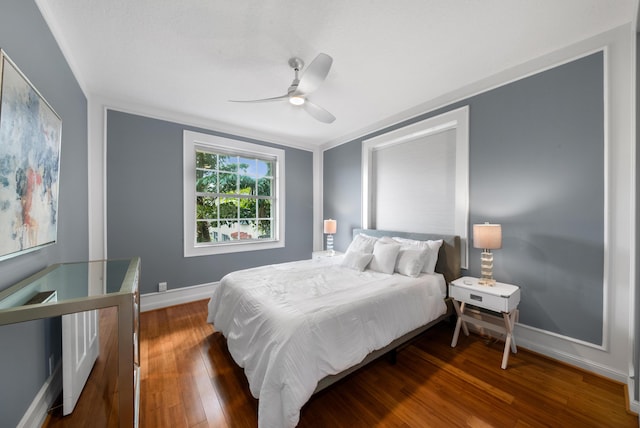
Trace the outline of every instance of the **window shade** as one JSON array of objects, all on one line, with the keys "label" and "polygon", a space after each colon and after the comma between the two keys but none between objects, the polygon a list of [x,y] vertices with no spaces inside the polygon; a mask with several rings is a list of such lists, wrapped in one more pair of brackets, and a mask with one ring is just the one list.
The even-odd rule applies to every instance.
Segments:
[{"label": "window shade", "polygon": [[391,230],[427,230],[432,233],[455,234],[456,129],[448,130],[377,149],[372,154],[372,209],[371,216],[372,224],[375,228]]}]

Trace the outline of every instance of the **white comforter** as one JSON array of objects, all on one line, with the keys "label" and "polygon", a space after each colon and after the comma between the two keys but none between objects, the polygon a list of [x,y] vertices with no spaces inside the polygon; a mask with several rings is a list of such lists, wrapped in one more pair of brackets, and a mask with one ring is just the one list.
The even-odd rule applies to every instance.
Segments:
[{"label": "white comforter", "polygon": [[397,274],[388,275],[370,271],[359,272],[339,266],[342,256],[274,265],[233,272],[225,276],[217,287],[209,303],[208,321],[227,338],[228,348],[236,363],[244,368],[253,396],[259,399],[259,428],[295,427],[298,423],[300,410],[313,393],[319,380],[326,376],[338,373],[362,361],[367,354],[385,346],[398,337],[435,319],[446,312],[444,278],[439,274],[411,278]]}]

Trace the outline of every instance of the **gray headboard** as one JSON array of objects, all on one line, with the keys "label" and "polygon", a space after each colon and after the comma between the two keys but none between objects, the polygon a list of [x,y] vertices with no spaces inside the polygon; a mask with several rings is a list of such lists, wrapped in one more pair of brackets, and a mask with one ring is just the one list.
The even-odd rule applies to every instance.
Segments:
[{"label": "gray headboard", "polygon": [[448,284],[461,276],[460,257],[460,251],[461,247],[459,235],[446,235],[406,232],[366,229],[353,229],[353,235],[354,237],[361,233],[371,236],[378,237],[388,236],[391,237],[399,237],[418,240],[434,240],[443,239],[443,244],[439,251],[438,260],[435,271],[443,274]]}]

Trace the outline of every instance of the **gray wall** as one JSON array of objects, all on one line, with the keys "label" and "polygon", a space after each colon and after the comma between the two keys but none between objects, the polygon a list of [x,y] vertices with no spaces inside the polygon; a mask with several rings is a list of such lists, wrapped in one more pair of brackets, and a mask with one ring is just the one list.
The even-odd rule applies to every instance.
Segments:
[{"label": "gray wall", "polygon": [[[521,285],[520,323],[597,344],[602,342],[603,312],[604,208],[604,157],[603,54],[598,53],[492,90],[329,150],[324,153],[324,217],[336,218],[340,227],[334,243],[338,250],[345,250],[350,240],[350,227],[360,225],[361,185],[361,141],[374,136],[464,105],[470,105],[470,225],[489,221],[503,224],[503,249],[494,251],[494,275],[499,281]],[[479,276],[479,251],[471,248],[468,274]]]},{"label": "gray wall", "polygon": [[334,246],[336,250],[344,251],[351,241],[353,228],[362,228],[361,215],[362,173],[361,166],[362,150],[360,140],[338,146],[323,153],[323,217],[337,220],[337,229],[334,238]]},{"label": "gray wall", "polygon": [[[240,253],[184,258],[183,253],[183,129],[241,139],[217,132],[198,129],[178,124],[110,110],[107,116],[107,248],[109,258],[140,256],[142,265],[140,290],[142,294],[158,291],[158,282],[167,281],[170,289],[218,281],[227,273],[235,270],[267,264],[310,258],[313,246],[313,165],[312,152],[280,146],[285,151],[286,185],[286,244],[285,248]],[[253,140],[243,139],[253,143],[278,147],[272,144]]]},{"label": "gray wall", "polygon": [[[0,262],[0,289],[4,289],[35,272],[51,264],[64,261],[86,260],[88,253],[88,207],[87,166],[87,106],[86,99],[34,2],[22,0],[3,0],[0,4],[0,45],[59,114],[63,122],[62,139],[58,239],[57,244],[38,251]],[[23,415],[48,376],[48,355],[53,352],[58,363],[61,345],[59,317],[51,320],[30,322],[0,327],[0,341],[3,345],[0,357],[0,426],[15,426]]]}]

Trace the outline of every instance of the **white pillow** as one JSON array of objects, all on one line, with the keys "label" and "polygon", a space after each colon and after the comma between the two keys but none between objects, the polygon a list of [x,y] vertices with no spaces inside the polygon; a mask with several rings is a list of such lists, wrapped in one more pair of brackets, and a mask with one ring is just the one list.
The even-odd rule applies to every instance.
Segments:
[{"label": "white pillow", "polygon": [[342,266],[362,272],[370,262],[373,257],[373,253],[366,253],[358,251],[347,251],[341,263]]},{"label": "white pillow", "polygon": [[439,250],[442,245],[443,241],[442,239],[438,240],[431,240],[427,241],[430,248],[430,254],[428,258],[423,267],[423,272],[433,274],[435,271],[435,267],[437,263],[438,259]]},{"label": "white pillow", "polygon": [[393,274],[395,267],[397,257],[401,247],[399,244],[386,243],[382,241],[375,242],[373,253],[373,257],[369,265],[369,269],[379,272],[389,274]]},{"label": "white pillow", "polygon": [[416,246],[420,248],[424,248],[428,249],[428,255],[424,265],[422,268],[422,272],[433,274],[435,271],[435,267],[437,263],[438,257],[438,253],[443,241],[442,239],[438,240],[434,240],[420,241],[416,240],[397,237],[392,238],[398,242],[404,245],[412,245]]},{"label": "white pillow", "polygon": [[347,252],[352,251],[362,252],[367,253],[373,253],[375,243],[379,239],[374,237],[363,234],[359,234],[355,237],[354,237],[347,250]]},{"label": "white pillow", "polygon": [[396,262],[395,271],[403,275],[411,277],[416,277],[420,274],[429,255],[429,250],[426,248],[420,248],[416,246],[405,245],[400,248]]}]

